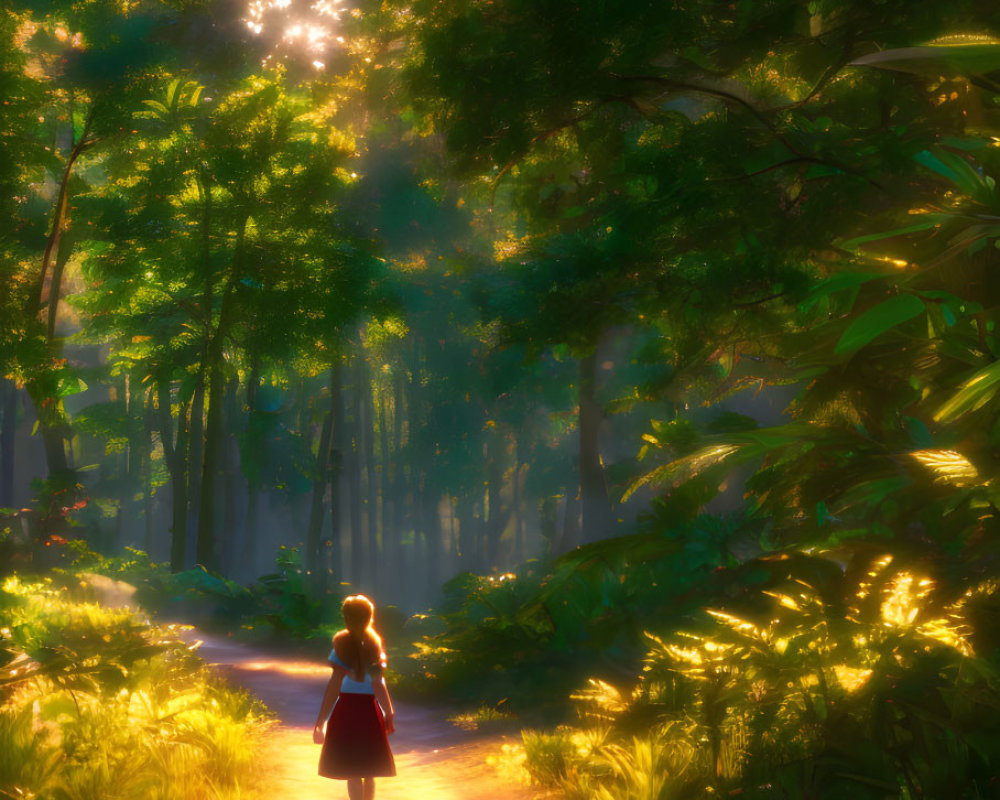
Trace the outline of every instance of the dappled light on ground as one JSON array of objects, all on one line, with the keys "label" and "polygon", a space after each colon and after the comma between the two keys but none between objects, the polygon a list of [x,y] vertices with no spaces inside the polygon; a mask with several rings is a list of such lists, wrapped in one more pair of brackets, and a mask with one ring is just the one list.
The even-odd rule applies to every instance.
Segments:
[{"label": "dappled light on ground", "polygon": [[[184,635],[192,645],[198,641],[198,653],[231,681],[258,695],[276,714],[280,723],[270,732],[261,755],[274,796],[292,800],[331,800],[346,796],[346,783],[318,777],[317,768],[320,748],[312,743],[312,727],[330,670],[324,663],[255,650],[186,630]],[[514,742],[517,735],[488,735],[462,730],[447,720],[445,710],[395,701],[397,731],[390,739],[397,767],[397,777],[377,780],[378,800],[491,800],[500,796],[508,800],[533,800],[547,796],[513,779],[509,770],[501,772],[503,746]]]},{"label": "dappled light on ground", "polygon": [[285,662],[271,659],[258,659],[233,665],[233,669],[244,671],[258,672],[264,671],[277,673],[288,676],[304,676],[329,678],[330,673],[330,667],[312,662],[294,661]]}]

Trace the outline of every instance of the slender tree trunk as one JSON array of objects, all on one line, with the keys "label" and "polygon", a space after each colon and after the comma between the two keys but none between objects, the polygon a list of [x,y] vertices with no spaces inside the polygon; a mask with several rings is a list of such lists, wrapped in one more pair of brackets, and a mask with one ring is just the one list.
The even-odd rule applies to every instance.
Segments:
[{"label": "slender tree trunk", "polygon": [[204,166],[197,180],[202,201],[202,218],[200,224],[203,285],[201,306],[204,328],[200,364],[191,413],[189,467],[189,506],[188,529],[189,544],[196,553],[196,560],[201,561],[200,544],[200,530],[202,499],[204,491],[203,461],[205,450],[204,428],[207,384],[211,379],[213,341],[215,337],[212,330],[213,306],[215,279],[211,255],[212,200],[210,179],[207,172]]},{"label": "slender tree trunk", "polygon": [[[55,346],[55,331],[57,322],[62,280],[66,266],[72,253],[73,245],[71,237],[67,235],[58,237],[58,243],[55,250],[55,259],[53,265],[47,301],[47,338],[50,348]],[[64,225],[68,226],[68,218],[64,220]]]},{"label": "slender tree trunk", "polygon": [[504,485],[504,441],[498,432],[494,431],[486,446],[487,493],[489,510],[486,526],[486,541],[485,554],[487,562],[485,565],[486,569],[492,569],[498,566],[499,560],[500,541],[509,516],[509,509],[505,507],[502,496]]},{"label": "slender tree trunk", "polygon": [[[55,338],[55,331],[61,288],[62,276],[71,248],[62,236],[69,225],[69,184],[77,160],[94,142],[88,138],[93,118],[92,112],[86,119],[80,140],[74,144],[67,158],[60,182],[51,225],[38,275],[26,317],[35,318],[47,304],[46,343],[52,357],[58,356]],[[29,382],[26,388],[35,408],[46,457],[49,475],[65,474],[69,467],[65,446],[66,428],[58,392],[57,380],[51,372],[46,372]],[[53,267],[46,298],[46,282],[49,277],[50,263]]]},{"label": "slender tree trunk", "polygon": [[93,118],[92,112],[86,120],[80,140],[72,147],[63,170],[53,214],[52,223],[45,247],[33,297],[34,307],[30,316],[35,317],[46,302],[48,303],[47,322],[48,343],[52,342],[61,286],[62,267],[58,267],[59,273],[58,277],[54,275],[49,284],[49,292],[47,300],[44,296],[49,267],[54,258],[58,259],[63,232],[69,227],[69,185],[77,159],[94,143],[88,137]]},{"label": "slender tree trunk", "polygon": [[170,394],[170,381],[162,376],[158,382],[158,411],[160,436],[171,481],[172,495],[172,515],[170,556],[171,570],[176,573],[184,569],[186,557],[187,508],[187,480],[185,458],[188,448],[187,425],[187,405],[183,397],[178,396],[177,431],[175,440],[173,430]]},{"label": "slender tree trunk", "polygon": [[223,378],[221,364],[213,362],[209,368],[209,384],[207,394],[208,409],[206,418],[201,490],[199,501],[198,528],[196,551],[196,561],[209,570],[218,570],[216,518],[216,485],[219,474],[220,434],[221,435]]},{"label": "slender tree trunk", "polygon": [[394,559],[395,551],[392,541],[394,535],[392,515],[393,501],[390,483],[390,441],[388,399],[390,393],[387,386],[382,386],[380,393],[380,399],[376,408],[379,432],[380,468],[378,472],[378,494],[380,507],[381,557],[379,565],[379,582],[380,596],[390,587],[396,584],[396,572]]},{"label": "slender tree trunk", "polygon": [[235,450],[234,437],[233,433],[238,415],[237,401],[238,381],[230,380],[226,383],[225,398],[225,405],[222,423],[222,470],[224,485],[220,566],[224,574],[232,578],[236,565],[236,549],[238,536],[237,505],[237,492],[238,454]]},{"label": "slender tree trunk", "polygon": [[564,517],[562,534],[556,555],[560,555],[580,545],[580,506],[579,487],[572,484],[567,489],[564,506]]},{"label": "slender tree trunk", "polygon": [[458,541],[457,550],[459,557],[459,569],[463,571],[469,570],[474,571],[477,567],[473,558],[475,551],[475,501],[468,495],[457,497],[456,510],[458,529]]},{"label": "slender tree trunk", "polygon": [[126,539],[131,542],[137,542],[138,531],[131,528],[139,516],[139,505],[138,496],[142,485],[143,463],[146,447],[143,433],[144,429],[142,421],[144,416],[144,393],[135,389],[130,373],[125,375],[127,413],[129,421],[126,472],[125,494],[120,505],[125,511],[128,524],[125,529]]},{"label": "slender tree trunk", "polygon": [[548,560],[554,558],[558,553],[558,527],[557,522],[558,498],[554,496],[546,496],[539,501],[539,533],[542,539],[543,559]]},{"label": "slender tree trunk", "polygon": [[64,427],[65,423],[58,398],[58,388],[55,376],[51,373],[45,373],[26,383],[26,390],[35,408],[39,431],[42,439],[49,475],[65,474],[69,464],[66,453]]},{"label": "slender tree trunk", "polygon": [[187,537],[186,548],[189,554],[195,553],[199,523],[198,515],[201,501],[202,487],[202,465],[204,449],[204,422],[207,360],[203,360],[195,386],[190,407],[190,420],[187,426],[188,440],[188,449],[185,467],[188,482],[187,489],[187,502],[188,512],[186,525]]},{"label": "slender tree trunk", "polygon": [[426,601],[430,602],[439,588],[441,580],[441,530],[439,508],[440,495],[436,493],[431,482],[430,475],[425,471],[422,478],[421,505],[422,528],[424,532],[425,552],[425,569],[426,581],[422,593]]},{"label": "slender tree trunk", "polygon": [[448,512],[448,529],[447,533],[449,550],[450,554],[449,572],[458,571],[460,555],[460,545],[458,534],[456,512],[457,498],[449,493],[447,496]]},{"label": "slender tree trunk", "polygon": [[512,478],[512,508],[514,516],[514,560],[516,564],[521,564],[525,559],[524,522],[522,503],[521,474],[521,465],[518,451],[519,441],[515,446],[514,466]]},{"label": "slender tree trunk", "polygon": [[15,440],[17,425],[18,391],[13,381],[1,380],[0,385],[0,412],[2,416],[0,423],[0,507],[7,508],[12,508],[14,503]]},{"label": "slender tree trunk", "polygon": [[366,369],[363,387],[364,418],[363,441],[366,478],[366,497],[367,517],[365,571],[369,584],[373,591],[380,589],[383,582],[380,575],[379,510],[379,471],[375,459],[374,433],[377,410],[375,406],[373,387],[374,375]]},{"label": "slender tree trunk", "polygon": [[[231,278],[224,289],[218,326],[213,336],[209,350],[209,370],[208,409],[206,417],[204,453],[196,554],[198,562],[210,570],[218,570],[219,564],[217,549],[216,487],[220,474],[220,457],[222,445],[225,380],[223,369],[223,343],[229,327],[234,292]],[[241,252],[246,223],[244,220],[239,231],[232,270],[236,272]]]},{"label": "slender tree trunk", "polygon": [[311,584],[315,590],[321,591],[324,581],[324,566],[322,557],[321,538],[324,509],[324,496],[329,480],[329,466],[333,424],[333,411],[332,406],[324,417],[316,458],[316,473],[313,482],[309,522],[307,530],[305,560],[304,567],[312,577]]},{"label": "slender tree trunk", "polygon": [[350,579],[352,584],[358,588],[364,581],[363,569],[365,563],[364,554],[364,534],[362,524],[362,490],[361,465],[363,418],[363,399],[362,384],[365,378],[361,355],[354,356],[352,403],[352,430],[348,472],[351,534],[351,562]]},{"label": "slender tree trunk", "polygon": [[330,571],[335,582],[343,579],[341,507],[341,487],[343,468],[343,455],[348,443],[344,422],[345,418],[343,396],[342,360],[338,356],[331,367],[331,415],[332,419],[330,481]]},{"label": "slender tree trunk", "polygon": [[579,466],[580,493],[582,517],[581,538],[583,543],[590,543],[609,536],[613,533],[611,510],[599,450],[599,431],[602,413],[596,401],[596,368],[597,354],[596,350],[580,360],[579,395],[579,443],[580,447]]},{"label": "slender tree trunk", "polygon": [[[245,534],[241,554],[241,566],[244,571],[251,574],[256,570],[256,549],[258,545],[258,536],[260,505],[261,482],[257,474],[259,467],[255,463],[245,470],[249,474],[247,478],[247,506],[244,530]],[[255,353],[252,359],[251,370],[246,389],[248,410],[246,430],[248,434],[259,421],[257,417],[257,396],[260,380],[260,368],[259,359]],[[259,462],[260,455],[255,453],[251,458]]]},{"label": "slender tree trunk", "polygon": [[404,560],[402,540],[402,534],[405,527],[407,488],[406,470],[404,462],[405,443],[403,436],[403,422],[406,412],[406,371],[401,365],[394,376],[393,427],[392,480],[393,509],[391,525],[391,546],[393,550],[392,560],[396,566],[395,577],[401,586]]},{"label": "slender tree trunk", "polygon": [[153,518],[152,473],[152,463],[154,416],[153,389],[151,388],[144,394],[143,413],[143,442],[142,465],[143,505],[144,529],[144,548],[147,554],[151,554],[153,543]]}]

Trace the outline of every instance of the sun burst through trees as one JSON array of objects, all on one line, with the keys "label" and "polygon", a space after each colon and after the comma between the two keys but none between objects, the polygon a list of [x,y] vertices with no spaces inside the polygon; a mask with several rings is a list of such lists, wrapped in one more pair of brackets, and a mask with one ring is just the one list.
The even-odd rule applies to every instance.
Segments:
[{"label": "sun burst through trees", "polygon": [[305,60],[318,70],[325,69],[330,52],[345,45],[345,38],[339,34],[341,15],[344,11],[344,0],[252,0],[247,7],[246,25],[254,35],[268,38],[268,55],[264,58],[265,63],[293,58],[297,60]]}]

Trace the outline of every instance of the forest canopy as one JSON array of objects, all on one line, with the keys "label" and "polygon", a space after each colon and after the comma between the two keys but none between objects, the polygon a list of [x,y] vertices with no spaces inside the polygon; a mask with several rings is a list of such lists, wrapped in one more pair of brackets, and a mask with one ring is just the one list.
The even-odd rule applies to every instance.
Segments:
[{"label": "forest canopy", "polygon": [[[491,702],[597,673],[645,676],[629,697],[606,683],[576,698],[616,736],[651,718],[686,731],[647,740],[654,774],[666,775],[693,752],[697,786],[752,791],[814,756],[812,775],[837,775],[824,797],[865,786],[877,796],[989,796],[996,748],[969,708],[996,705],[1000,404],[1000,272],[1000,14],[979,2],[816,0],[650,3],[496,0],[252,0],[11,0],[0,20],[0,462],[0,561],[6,571],[62,568],[83,552],[95,564],[141,549],[149,585],[178,587],[196,571],[234,608],[245,584],[267,572],[282,605],[269,618],[287,633],[316,627],[345,583],[410,612],[436,608],[418,651],[424,671],[456,692],[490,692]],[[540,753],[579,746],[541,738],[525,742],[536,777],[586,798],[640,760],[639,745],[550,769]],[[874,739],[881,749],[867,761],[851,742]],[[675,797],[702,796],[677,777]]]}]

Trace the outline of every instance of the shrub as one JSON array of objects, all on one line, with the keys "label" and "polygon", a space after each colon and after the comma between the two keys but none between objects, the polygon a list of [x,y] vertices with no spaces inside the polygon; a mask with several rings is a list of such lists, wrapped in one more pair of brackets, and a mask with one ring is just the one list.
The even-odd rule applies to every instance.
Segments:
[{"label": "shrub", "polygon": [[0,685],[4,692],[0,706],[0,784],[16,796],[74,800],[189,800],[252,797],[258,777],[252,767],[257,741],[270,722],[265,709],[242,692],[234,691],[217,682],[197,657],[168,629],[153,627],[132,612],[69,600],[67,588],[57,588],[51,581],[28,584],[9,577],[0,593]]},{"label": "shrub", "polygon": [[[843,571],[834,561],[804,557],[788,560],[787,580],[740,610],[708,611],[700,628],[662,637],[652,635],[641,678],[627,691],[596,679],[574,696],[582,722],[576,731],[564,730],[551,739],[525,733],[526,769],[541,783],[559,787],[569,798],[708,797],[735,791],[742,797],[833,798],[937,797],[976,798],[996,796],[1000,746],[1000,673],[988,656],[976,656],[969,620],[994,603],[998,585],[989,581],[950,597],[939,583],[884,556],[860,569]],[[600,743],[588,749],[566,746],[588,731]]]}]

